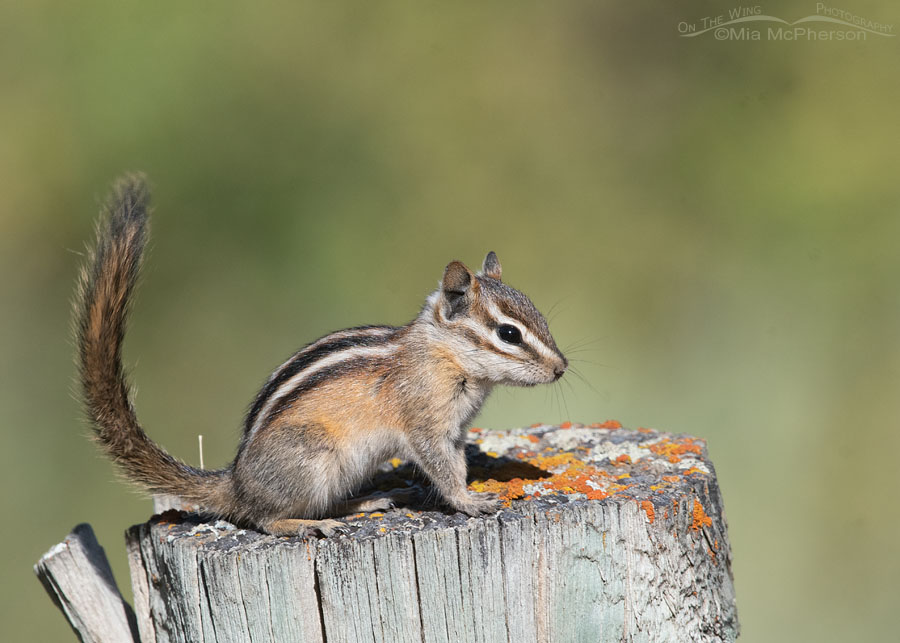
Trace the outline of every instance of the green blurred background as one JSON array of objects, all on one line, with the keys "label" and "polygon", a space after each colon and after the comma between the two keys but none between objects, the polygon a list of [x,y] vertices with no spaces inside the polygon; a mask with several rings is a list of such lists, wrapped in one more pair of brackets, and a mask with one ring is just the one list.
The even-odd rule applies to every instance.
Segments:
[{"label": "green blurred background", "polygon": [[[92,522],[123,587],[128,585],[122,531],[148,516],[149,504],[122,484],[88,441],[74,393],[68,308],[75,276],[100,200],[122,171],[144,169],[155,185],[154,238],[126,347],[145,427],[172,452],[196,463],[196,434],[204,433],[206,466],[224,464],[234,454],[243,410],[269,371],[300,345],[332,329],[364,323],[408,321],[452,258],[477,265],[488,250],[498,251],[506,279],[552,313],[551,327],[561,347],[584,345],[575,362],[586,382],[570,375],[561,389],[497,390],[476,424],[497,428],[542,422],[614,420],[705,437],[718,471],[728,511],[743,641],[896,640],[900,566],[897,550],[900,351],[899,39],[871,36],[864,42],[719,42],[711,35],[680,39],[676,26],[734,7],[720,2],[660,3],[650,6],[594,1],[559,3],[233,3],[41,2],[3,3],[0,18],[0,460],[5,521],[0,610],[3,641],[74,641],[30,569],[33,562],[80,521]],[[841,8],[880,22],[900,23],[898,7],[887,1],[854,0]],[[761,9],[789,21],[816,12],[813,2],[781,2]]]}]

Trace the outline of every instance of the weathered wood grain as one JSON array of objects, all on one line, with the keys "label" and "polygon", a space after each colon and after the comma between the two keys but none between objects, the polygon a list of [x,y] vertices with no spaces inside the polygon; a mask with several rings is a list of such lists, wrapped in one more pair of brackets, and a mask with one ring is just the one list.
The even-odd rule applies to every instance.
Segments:
[{"label": "weathered wood grain", "polygon": [[[206,525],[198,515],[170,512],[129,530],[127,537],[142,641],[192,641],[427,642],[734,641],[738,629],[726,519],[714,471],[702,440],[645,430],[627,431],[607,423],[590,427],[578,425],[541,426],[504,432],[471,432],[472,489],[499,491],[507,503],[499,514],[477,519],[424,507],[348,518],[345,533],[323,539],[275,538],[219,522]],[[387,468],[377,484],[384,488],[416,481],[410,468]]]},{"label": "weathered wood grain", "polygon": [[62,611],[75,632],[82,641],[93,643],[118,643],[137,640],[137,629],[133,612],[119,592],[106,556],[89,525],[81,523],[63,541],[46,553],[34,567],[36,573],[54,602]]}]

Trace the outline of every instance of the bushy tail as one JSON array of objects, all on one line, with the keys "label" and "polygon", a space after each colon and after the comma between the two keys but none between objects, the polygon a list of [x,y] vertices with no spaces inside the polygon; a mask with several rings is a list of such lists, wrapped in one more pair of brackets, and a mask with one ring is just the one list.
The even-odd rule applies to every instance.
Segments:
[{"label": "bushy tail", "polygon": [[174,458],[149,438],[139,424],[130,399],[128,384],[121,363],[121,353],[131,295],[137,280],[147,234],[149,193],[143,175],[129,175],[117,181],[97,225],[97,242],[81,272],[74,311],[79,373],[86,410],[93,424],[95,439],[129,479],[150,492],[176,495],[186,501],[199,504],[216,513],[228,514],[227,490],[230,474],[228,470],[212,471],[195,469]]}]

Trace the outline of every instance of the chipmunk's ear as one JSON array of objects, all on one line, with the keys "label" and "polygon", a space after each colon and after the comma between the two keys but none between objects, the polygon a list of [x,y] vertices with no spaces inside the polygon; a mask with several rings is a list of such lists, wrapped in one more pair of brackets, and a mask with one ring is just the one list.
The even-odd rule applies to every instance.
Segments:
[{"label": "chipmunk's ear", "polygon": [[481,273],[485,276],[501,281],[502,268],[498,258],[495,252],[490,251],[485,258],[483,264]]},{"label": "chipmunk's ear", "polygon": [[468,308],[474,295],[474,291],[477,287],[473,274],[464,264],[458,261],[452,261],[445,269],[441,287],[441,305],[446,318],[451,319],[455,316],[465,312]]}]

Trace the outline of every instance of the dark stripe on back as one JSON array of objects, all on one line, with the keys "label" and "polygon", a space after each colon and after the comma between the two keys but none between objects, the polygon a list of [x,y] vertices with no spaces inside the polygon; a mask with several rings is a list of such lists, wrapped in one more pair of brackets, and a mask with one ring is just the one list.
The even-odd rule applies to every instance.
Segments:
[{"label": "dark stripe on back", "polygon": [[[286,381],[321,359],[335,352],[349,348],[378,345],[383,344],[390,340],[395,334],[390,332],[378,335],[352,335],[326,342],[310,351],[311,346],[323,338],[318,339],[299,350],[283,367],[276,377],[270,379],[258,393],[247,414],[244,424],[245,433],[250,431],[260,413],[268,400]],[[394,327],[388,326],[363,326],[336,332],[360,331],[362,333],[372,329],[383,329],[398,330]]]}]

